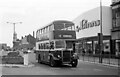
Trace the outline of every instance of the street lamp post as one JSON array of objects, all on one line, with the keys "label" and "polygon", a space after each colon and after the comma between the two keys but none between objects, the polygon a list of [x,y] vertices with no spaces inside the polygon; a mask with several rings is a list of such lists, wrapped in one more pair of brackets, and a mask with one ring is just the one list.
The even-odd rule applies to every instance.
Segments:
[{"label": "street lamp post", "polygon": [[100,37],[99,43],[100,41],[100,46],[99,50],[100,52],[99,63],[102,63],[102,57],[103,53],[102,55],[103,49],[103,38],[102,25],[102,0],[100,0],[100,32],[99,39]]},{"label": "street lamp post", "polygon": [[19,23],[22,24],[22,22],[14,22],[16,23],[10,22],[6,22],[12,24],[13,24],[14,28],[13,30],[15,34],[15,25]]},{"label": "street lamp post", "polygon": [[17,37],[17,36],[15,32],[15,25],[19,23],[22,24],[22,22],[7,22],[5,23],[13,24],[14,29],[13,30],[13,48],[15,46],[14,43],[15,41],[16,43]]}]

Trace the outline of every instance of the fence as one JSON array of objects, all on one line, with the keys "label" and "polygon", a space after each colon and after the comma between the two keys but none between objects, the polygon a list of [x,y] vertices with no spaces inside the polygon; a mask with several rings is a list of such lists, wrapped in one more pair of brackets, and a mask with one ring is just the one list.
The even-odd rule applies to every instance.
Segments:
[{"label": "fence", "polygon": [[[120,59],[119,61],[120,57],[116,57],[115,55],[107,54],[103,54],[102,57],[102,63],[106,64],[119,66],[120,64]],[[79,59],[83,61],[91,61],[89,62],[99,63],[100,59],[100,55],[98,54],[93,55],[95,54],[84,54],[84,55],[79,53]]]}]

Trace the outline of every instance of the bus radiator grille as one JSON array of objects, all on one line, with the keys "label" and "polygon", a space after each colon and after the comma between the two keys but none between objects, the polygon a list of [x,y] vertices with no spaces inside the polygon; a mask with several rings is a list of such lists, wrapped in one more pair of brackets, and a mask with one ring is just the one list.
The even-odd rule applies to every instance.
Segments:
[{"label": "bus radiator grille", "polygon": [[63,51],[63,62],[70,62],[70,51]]}]

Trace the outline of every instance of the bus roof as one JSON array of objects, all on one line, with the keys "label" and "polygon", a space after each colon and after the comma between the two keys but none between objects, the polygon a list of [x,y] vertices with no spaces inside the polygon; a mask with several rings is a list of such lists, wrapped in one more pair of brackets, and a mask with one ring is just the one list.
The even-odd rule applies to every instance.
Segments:
[{"label": "bus roof", "polygon": [[65,20],[56,20],[43,27],[37,30],[37,31],[46,27],[53,24],[64,23],[70,23],[74,25],[75,24],[71,21]]},{"label": "bus roof", "polygon": [[75,24],[71,21],[63,20],[57,20],[52,22],[54,23],[52,24],[63,23],[68,23]]}]

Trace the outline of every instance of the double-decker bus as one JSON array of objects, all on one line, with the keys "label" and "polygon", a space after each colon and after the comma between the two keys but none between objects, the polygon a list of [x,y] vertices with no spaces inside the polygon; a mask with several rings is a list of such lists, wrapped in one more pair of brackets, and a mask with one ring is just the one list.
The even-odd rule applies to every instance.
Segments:
[{"label": "double-decker bus", "polygon": [[75,26],[73,22],[64,20],[56,20],[58,21],[54,21],[46,26],[42,28],[37,30],[36,33],[37,42],[36,43],[36,50],[35,50],[38,61],[38,63],[49,63],[49,65],[53,67],[59,65],[65,64],[69,64],[73,67],[76,67],[78,63],[78,57],[76,52],[75,51],[75,41],[76,37]]}]

